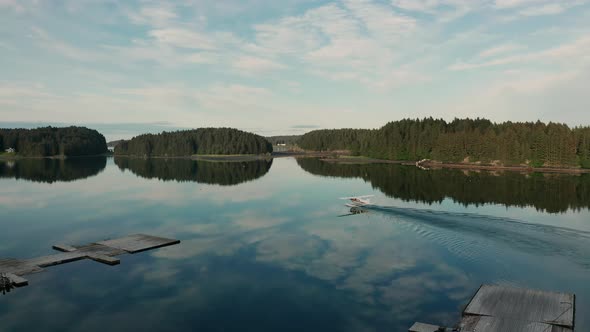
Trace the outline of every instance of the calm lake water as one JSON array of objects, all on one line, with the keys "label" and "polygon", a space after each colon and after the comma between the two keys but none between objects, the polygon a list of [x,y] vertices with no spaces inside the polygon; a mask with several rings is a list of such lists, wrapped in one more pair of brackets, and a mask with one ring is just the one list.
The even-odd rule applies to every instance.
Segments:
[{"label": "calm lake water", "polygon": [[[405,331],[415,320],[450,325],[458,321],[462,308],[483,282],[577,293],[576,331],[590,331],[590,175],[581,176],[502,173],[479,173],[454,170],[422,171],[412,167],[389,165],[336,165],[313,159],[284,158],[267,161],[229,163],[182,160],[88,159],[0,161],[0,258],[25,258],[50,254],[53,243],[80,244],[136,233],[143,233],[180,239],[182,244],[139,254],[121,256],[121,265],[111,267],[88,260],[49,268],[42,273],[27,276],[31,284],[0,297],[0,331]],[[337,197],[372,194],[377,205],[367,213],[341,217],[350,212]]]}]

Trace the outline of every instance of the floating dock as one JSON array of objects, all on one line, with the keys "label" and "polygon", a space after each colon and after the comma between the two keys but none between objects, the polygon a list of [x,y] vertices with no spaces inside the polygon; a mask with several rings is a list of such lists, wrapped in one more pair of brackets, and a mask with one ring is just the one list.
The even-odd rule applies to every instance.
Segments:
[{"label": "floating dock", "polygon": [[178,244],[179,240],[165,238],[141,234],[134,234],[126,237],[98,242],[80,246],[73,246],[61,244],[54,245],[53,249],[57,250],[62,252],[57,254],[24,260],[14,259],[0,259],[0,275],[4,280],[9,279],[12,286],[19,287],[28,285],[28,281],[22,276],[43,271],[45,267],[57,265],[85,259],[90,259],[108,265],[116,265],[120,263],[119,259],[114,256],[126,254],[131,254],[162,247]]},{"label": "floating dock", "polygon": [[482,285],[473,297],[462,314],[462,320],[455,329],[420,323],[415,323],[408,331],[413,332],[432,332],[443,331],[480,332],[573,332],[575,319],[575,295],[571,294],[507,287],[495,285]]}]

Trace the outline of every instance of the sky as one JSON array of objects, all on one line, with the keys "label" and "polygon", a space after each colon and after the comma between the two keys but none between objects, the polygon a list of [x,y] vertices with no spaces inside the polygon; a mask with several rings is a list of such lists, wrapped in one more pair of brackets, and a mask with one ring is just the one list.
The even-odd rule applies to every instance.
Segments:
[{"label": "sky", "polygon": [[406,118],[436,117],[451,120],[457,117],[482,117],[497,121],[556,121],[573,125],[590,125],[590,0],[351,0],[331,1],[309,0],[181,0],[173,2],[156,1],[40,0],[0,0],[0,127],[53,124],[84,125],[103,131],[108,139],[125,138],[141,133],[183,128],[212,127],[233,127],[265,135],[299,134],[318,128],[378,128],[390,121]]}]

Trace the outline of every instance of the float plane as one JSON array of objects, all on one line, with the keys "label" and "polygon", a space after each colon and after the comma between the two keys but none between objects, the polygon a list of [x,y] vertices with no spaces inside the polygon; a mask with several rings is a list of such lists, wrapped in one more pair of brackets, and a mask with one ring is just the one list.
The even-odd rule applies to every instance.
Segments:
[{"label": "float plane", "polygon": [[364,196],[344,197],[343,197],[339,199],[345,200],[349,200],[350,202],[346,204],[345,205],[352,208],[353,207],[363,207],[371,205],[373,205],[370,201],[369,197],[374,197],[374,195],[364,195]]},{"label": "float plane", "polygon": [[355,215],[368,212],[369,211],[363,208],[368,206],[373,205],[369,198],[375,195],[363,195],[365,196],[343,197],[339,199],[347,200],[351,201],[345,204],[345,205],[350,208],[350,214],[340,215],[339,217],[349,216],[351,215]]}]

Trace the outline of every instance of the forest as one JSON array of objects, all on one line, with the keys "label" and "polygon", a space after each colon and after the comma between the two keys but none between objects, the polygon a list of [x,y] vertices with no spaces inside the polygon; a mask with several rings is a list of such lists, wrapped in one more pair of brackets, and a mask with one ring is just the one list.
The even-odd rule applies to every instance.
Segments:
[{"label": "forest", "polygon": [[99,155],[107,152],[107,147],[105,137],[97,131],[83,127],[76,127],[73,126],[61,128],[51,127],[46,127],[34,129],[0,129],[0,153],[13,148],[18,156],[29,157],[72,156],[80,156]]},{"label": "forest", "polygon": [[275,145],[280,144],[293,145],[297,143],[297,142],[301,137],[301,135],[285,135],[281,136],[269,136],[265,138],[272,144]]},{"label": "forest", "polygon": [[315,158],[298,158],[297,162],[300,167],[311,174],[322,176],[344,178],[361,178],[388,196],[406,201],[426,203],[440,203],[447,198],[465,205],[501,204],[507,206],[527,207],[531,206],[540,211],[555,213],[565,212],[570,209],[577,210],[590,208],[590,174],[577,175],[507,172],[499,173],[489,172],[465,171],[454,169],[446,169],[423,171],[416,167],[386,164],[346,164],[326,162]]},{"label": "forest", "polygon": [[135,137],[130,140],[119,143],[115,148],[115,155],[141,156],[146,157],[155,156],[166,157],[200,155],[221,155],[244,154],[267,154],[272,153],[272,144],[263,137],[258,135],[231,128],[199,128],[199,129],[170,132],[163,132],[159,134],[146,134]]},{"label": "forest", "polygon": [[298,146],[306,150],[323,151],[348,150],[353,154],[374,158],[394,160],[416,160],[429,159],[445,162],[478,162],[489,164],[510,166],[515,165],[525,165],[533,167],[577,167],[590,168],[590,127],[579,127],[571,128],[565,124],[536,122],[514,122],[494,123],[485,119],[456,119],[450,122],[440,119],[426,118],[424,119],[407,119],[388,123],[380,129],[348,129],[316,130],[305,134],[298,141]]}]

